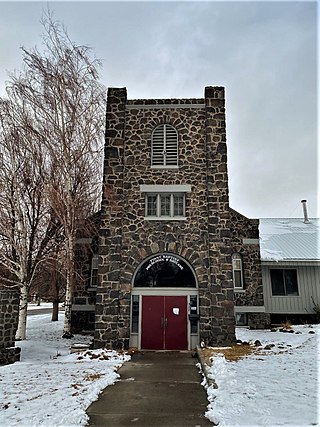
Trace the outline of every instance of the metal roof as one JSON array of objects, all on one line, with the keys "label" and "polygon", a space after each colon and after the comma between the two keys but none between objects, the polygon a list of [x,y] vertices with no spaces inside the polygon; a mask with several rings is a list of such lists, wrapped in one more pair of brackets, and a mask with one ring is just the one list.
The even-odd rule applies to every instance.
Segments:
[{"label": "metal roof", "polygon": [[319,241],[320,222],[320,218],[311,218],[307,224],[300,218],[265,218],[259,220],[260,242],[261,259],[264,261],[285,261],[296,260],[307,261],[320,260],[320,239]]}]

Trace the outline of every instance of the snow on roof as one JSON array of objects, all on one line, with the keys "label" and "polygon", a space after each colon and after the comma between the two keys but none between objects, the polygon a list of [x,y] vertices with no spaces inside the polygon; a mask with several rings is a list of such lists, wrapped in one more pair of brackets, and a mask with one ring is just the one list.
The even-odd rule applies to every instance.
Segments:
[{"label": "snow on roof", "polygon": [[320,260],[320,242],[319,238],[320,222],[320,218],[311,218],[309,223],[305,224],[301,218],[264,218],[259,221],[261,259],[264,261],[299,260]]}]

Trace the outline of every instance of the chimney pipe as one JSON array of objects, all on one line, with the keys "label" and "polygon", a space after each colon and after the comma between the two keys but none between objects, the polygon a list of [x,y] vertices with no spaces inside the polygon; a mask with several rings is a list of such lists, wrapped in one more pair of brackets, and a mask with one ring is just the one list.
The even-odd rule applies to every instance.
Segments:
[{"label": "chimney pipe", "polygon": [[308,217],[307,206],[307,200],[301,200],[302,205],[303,209],[304,221],[305,224],[309,224],[310,222]]}]

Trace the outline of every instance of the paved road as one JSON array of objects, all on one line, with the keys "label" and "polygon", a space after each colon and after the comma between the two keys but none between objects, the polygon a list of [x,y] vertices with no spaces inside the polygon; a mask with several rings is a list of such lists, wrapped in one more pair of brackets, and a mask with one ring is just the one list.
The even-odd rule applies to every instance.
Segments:
[{"label": "paved road", "polygon": [[214,426],[204,416],[208,403],[205,391],[201,385],[202,378],[196,366],[197,359],[191,357],[191,352],[141,352],[135,354],[130,362],[126,362],[119,370],[121,379],[115,385],[107,387],[98,400],[89,407],[87,412],[90,418],[89,427],[122,427],[126,426],[147,427],[203,427]]},{"label": "paved road", "polygon": [[[27,315],[36,315],[47,314],[51,314],[52,312],[52,308],[48,307],[40,308],[42,307],[35,309],[28,309],[27,311]],[[63,308],[59,308],[59,312],[63,312],[64,310]]]},{"label": "paved road", "polygon": [[27,311],[27,315],[40,315],[52,313],[52,308],[38,308],[36,309],[28,309]]}]

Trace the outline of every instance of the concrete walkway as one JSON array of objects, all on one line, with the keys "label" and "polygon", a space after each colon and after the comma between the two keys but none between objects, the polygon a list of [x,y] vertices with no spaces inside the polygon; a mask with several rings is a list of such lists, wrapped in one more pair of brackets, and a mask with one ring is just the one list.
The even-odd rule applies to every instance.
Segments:
[{"label": "concrete walkway", "polygon": [[201,385],[202,377],[195,365],[198,360],[192,357],[191,352],[140,352],[134,354],[131,361],[124,364],[119,370],[120,380],[115,385],[107,387],[96,402],[89,407],[87,412],[90,418],[89,426],[96,427],[112,427],[125,426],[148,427],[199,427],[214,426],[204,416],[208,403],[205,390]]}]

